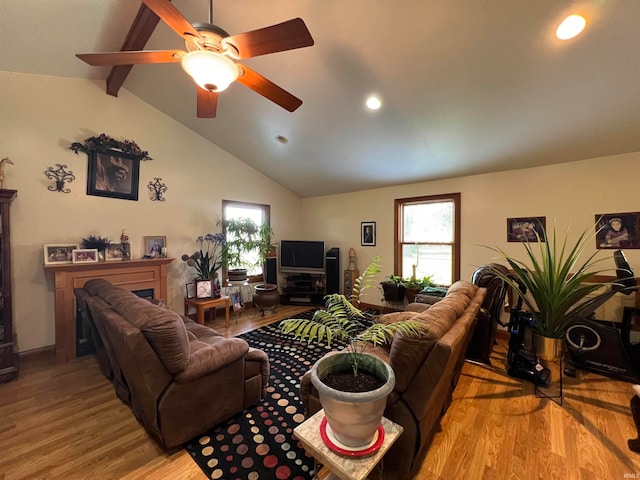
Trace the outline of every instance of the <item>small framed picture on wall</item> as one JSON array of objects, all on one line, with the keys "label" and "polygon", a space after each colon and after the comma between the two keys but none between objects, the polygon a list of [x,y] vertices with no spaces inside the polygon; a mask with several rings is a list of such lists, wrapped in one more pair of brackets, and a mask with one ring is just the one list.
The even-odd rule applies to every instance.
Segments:
[{"label": "small framed picture on wall", "polygon": [[638,232],[640,221],[640,212],[631,212],[629,213],[619,213],[599,214],[595,215],[596,227],[597,232],[596,245],[597,249],[619,249],[623,248],[630,249],[640,249],[640,240]]},{"label": "small framed picture on wall", "polygon": [[522,217],[518,218],[507,218],[507,242],[538,242],[538,238],[542,242],[546,241],[545,231],[546,227],[546,217]]},{"label": "small framed picture on wall", "polygon": [[376,246],[376,222],[370,221],[368,222],[361,222],[361,246]]}]

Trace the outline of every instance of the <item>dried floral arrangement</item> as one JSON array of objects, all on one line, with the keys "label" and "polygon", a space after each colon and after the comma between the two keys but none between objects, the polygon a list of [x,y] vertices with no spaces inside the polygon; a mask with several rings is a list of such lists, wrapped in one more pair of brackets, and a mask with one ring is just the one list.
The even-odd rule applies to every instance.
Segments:
[{"label": "dried floral arrangement", "polygon": [[133,155],[137,157],[141,160],[152,160],[148,152],[141,149],[134,140],[130,140],[118,141],[103,133],[96,137],[90,137],[81,142],[73,142],[69,148],[77,154],[79,150],[89,154],[94,151],[103,153],[109,150],[118,150],[124,153]]}]

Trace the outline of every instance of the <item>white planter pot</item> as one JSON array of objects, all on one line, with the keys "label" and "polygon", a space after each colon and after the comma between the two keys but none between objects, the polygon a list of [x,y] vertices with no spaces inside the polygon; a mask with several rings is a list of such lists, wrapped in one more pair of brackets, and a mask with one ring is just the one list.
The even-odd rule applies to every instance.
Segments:
[{"label": "white planter pot", "polygon": [[351,364],[347,353],[341,353],[324,357],[316,362],[311,372],[311,379],[313,384],[319,392],[319,398],[324,410],[327,421],[337,439],[344,445],[354,448],[366,446],[371,442],[380,424],[386,405],[387,396],[392,392],[395,385],[395,376],[391,367],[385,362],[371,355],[365,355],[359,368],[382,379],[386,382],[381,388],[368,392],[346,392],[334,389],[326,385],[321,381],[330,373],[351,371]]}]

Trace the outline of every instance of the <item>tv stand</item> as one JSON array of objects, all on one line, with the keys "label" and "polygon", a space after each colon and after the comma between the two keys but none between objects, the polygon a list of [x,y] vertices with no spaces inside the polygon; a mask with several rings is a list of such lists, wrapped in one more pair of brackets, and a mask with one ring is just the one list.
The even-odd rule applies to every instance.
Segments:
[{"label": "tv stand", "polygon": [[301,273],[297,274],[290,274],[285,277],[286,285],[283,289],[282,302],[285,304],[308,305],[322,305],[324,297],[326,293],[325,282],[325,274],[318,274]]}]

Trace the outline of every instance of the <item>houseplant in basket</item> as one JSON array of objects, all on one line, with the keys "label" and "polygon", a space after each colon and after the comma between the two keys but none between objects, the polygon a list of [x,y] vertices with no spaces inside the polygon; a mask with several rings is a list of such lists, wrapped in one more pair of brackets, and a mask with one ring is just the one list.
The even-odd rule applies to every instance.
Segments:
[{"label": "houseplant in basket", "polygon": [[386,398],[395,386],[395,376],[391,367],[385,362],[364,352],[368,345],[376,346],[386,343],[397,333],[412,336],[420,336],[425,330],[421,323],[411,320],[387,324],[371,323],[371,315],[359,309],[359,297],[362,290],[375,286],[370,278],[380,272],[378,255],[355,282],[351,302],[342,294],[333,294],[325,296],[325,308],[316,311],[311,319],[288,319],[280,323],[283,332],[292,334],[303,341],[320,343],[325,339],[329,347],[333,338],[344,339],[348,343],[343,351],[327,355],[316,362],[311,370],[311,381],[318,391],[327,421],[338,441],[349,447],[356,448],[370,444],[379,427],[386,404]]},{"label": "houseplant in basket", "polygon": [[[554,360],[558,358],[562,345],[562,340],[569,325],[582,314],[582,307],[595,302],[601,297],[610,294],[606,292],[587,298],[604,287],[619,285],[617,281],[607,282],[598,282],[593,278],[604,271],[593,268],[605,258],[597,259],[598,251],[589,255],[585,252],[588,243],[592,241],[597,233],[589,234],[589,230],[584,231],[573,245],[568,245],[567,237],[559,240],[554,227],[551,235],[539,235],[536,230],[537,242],[523,241],[525,260],[516,259],[497,247],[487,247],[496,252],[507,262],[513,273],[513,278],[495,269],[494,273],[511,286],[514,292],[520,295],[533,316],[535,323],[535,331],[533,337],[534,349],[539,357],[545,360]],[[520,284],[526,289],[525,295],[520,294]],[[546,242],[541,239],[546,237]]]},{"label": "houseplant in basket", "polygon": [[403,282],[401,277],[396,275],[390,275],[389,278],[379,282],[383,292],[383,297],[385,301],[392,302],[396,302],[403,301],[405,297],[406,293],[406,287]]}]

